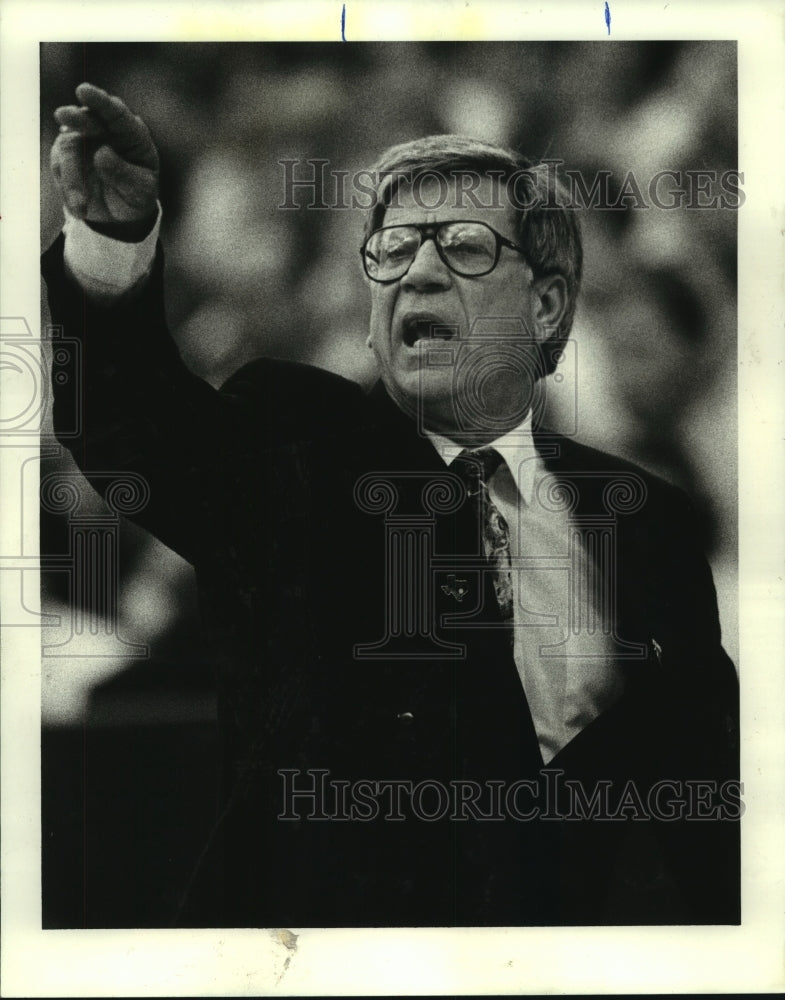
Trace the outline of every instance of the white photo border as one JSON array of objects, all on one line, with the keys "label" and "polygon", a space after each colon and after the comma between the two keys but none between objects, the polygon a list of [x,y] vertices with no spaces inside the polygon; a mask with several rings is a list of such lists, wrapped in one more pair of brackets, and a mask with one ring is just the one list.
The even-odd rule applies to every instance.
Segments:
[{"label": "white photo border", "polygon": [[[744,174],[745,203],[739,214],[740,659],[742,666],[742,769],[746,810],[742,828],[743,919],[740,927],[309,930],[291,928],[299,936],[293,951],[286,935],[254,930],[41,931],[40,816],[40,636],[35,628],[6,629],[2,637],[2,996],[184,996],[358,994],[773,992],[785,988],[782,958],[785,931],[782,786],[785,775],[783,636],[783,463],[785,368],[783,363],[785,187],[785,139],[782,128],[785,52],[780,3],[635,3],[611,0],[611,44],[617,40],[735,39],[739,45],[739,168]],[[349,40],[601,40],[607,36],[603,2],[481,3],[452,0],[329,3],[99,2],[4,0],[0,30],[1,101],[0,256],[2,271],[0,318],[24,317],[35,334],[40,328],[39,229],[39,43],[46,41],[77,41],[154,40],[340,40],[342,8]],[[20,496],[19,462],[32,455],[1,448],[4,467],[0,488],[0,560],[8,554],[15,521],[25,509],[24,552],[37,550],[37,483],[26,478],[27,495]],[[29,595],[37,591],[36,572],[29,570]],[[1,572],[0,586],[19,585]]]}]

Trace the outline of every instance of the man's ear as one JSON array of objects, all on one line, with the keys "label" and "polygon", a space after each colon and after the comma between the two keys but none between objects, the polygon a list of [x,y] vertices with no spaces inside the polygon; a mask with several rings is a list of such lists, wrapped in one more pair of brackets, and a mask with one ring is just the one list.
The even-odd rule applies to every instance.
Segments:
[{"label": "man's ear", "polygon": [[567,282],[563,275],[557,274],[551,274],[535,280],[532,289],[536,297],[534,309],[535,336],[539,343],[545,343],[553,337],[559,329],[568,306],[568,299]]}]

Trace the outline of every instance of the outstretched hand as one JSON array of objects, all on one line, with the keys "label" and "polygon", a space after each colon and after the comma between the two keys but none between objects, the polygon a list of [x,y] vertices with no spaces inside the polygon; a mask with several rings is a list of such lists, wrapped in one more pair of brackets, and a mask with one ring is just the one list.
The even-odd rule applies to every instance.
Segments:
[{"label": "outstretched hand", "polygon": [[75,89],[79,105],[60,106],[53,115],[61,128],[51,150],[51,168],[66,205],[71,213],[107,235],[122,239],[140,239],[151,229],[155,219],[158,194],[159,161],[157,151],[149,131],[140,117],[133,114],[120,99],[89,83],[82,83]]}]

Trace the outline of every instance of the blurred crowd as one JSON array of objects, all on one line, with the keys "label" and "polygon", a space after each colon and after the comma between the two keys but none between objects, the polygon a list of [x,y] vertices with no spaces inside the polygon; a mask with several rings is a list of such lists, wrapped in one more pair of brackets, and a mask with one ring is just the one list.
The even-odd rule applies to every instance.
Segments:
[{"label": "blurred crowd", "polygon": [[[48,151],[56,133],[52,110],[73,100],[73,87],[85,79],[118,94],[148,123],[160,151],[170,326],[189,367],[217,386],[245,361],[262,354],[308,362],[368,384],[374,379],[372,356],[364,345],[370,307],[359,264],[363,209],[282,209],[286,159],[301,161],[296,176],[309,176],[308,159],[328,160],[328,170],[353,172],[370,166],[384,147],[428,133],[459,132],[520,149],[532,158],[556,158],[588,179],[610,170],[612,193],[632,170],[643,191],[659,171],[731,171],[737,168],[736,52],[734,43],[599,43],[159,44],[45,44],[41,50],[42,244],[48,245],[62,226],[62,210],[48,171]],[[736,212],[731,208],[669,210],[637,207],[633,197],[614,210],[582,210],[586,268],[570,353],[548,392],[549,422],[586,442],[630,458],[688,489],[703,516],[706,543],[717,582],[726,648],[737,657],[736,524]],[[181,627],[192,586],[189,568],[141,532],[130,531],[124,543],[126,570],[121,598],[121,626],[134,641],[155,643]],[[53,657],[48,675],[57,697],[45,702],[53,721],[73,719],[85,706],[81,688],[69,702]],[[63,609],[68,596],[50,580],[46,606]],[[57,527],[44,522],[42,547],[59,537]],[[113,659],[103,670],[116,671],[124,665]]]}]

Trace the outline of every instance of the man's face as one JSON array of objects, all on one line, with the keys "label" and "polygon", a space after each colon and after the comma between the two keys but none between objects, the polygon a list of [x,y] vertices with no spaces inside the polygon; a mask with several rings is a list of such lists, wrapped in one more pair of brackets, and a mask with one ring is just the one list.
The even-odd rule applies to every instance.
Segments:
[{"label": "man's face", "polygon": [[[400,408],[414,417],[420,414],[423,425],[459,440],[466,431],[476,444],[478,436],[490,441],[519,423],[529,409],[534,388],[537,354],[534,338],[548,335],[542,330],[540,299],[528,264],[520,253],[503,246],[495,269],[484,276],[465,277],[454,273],[440,258],[432,238],[422,243],[407,273],[392,284],[371,283],[370,345],[376,356],[387,392]],[[484,177],[475,192],[480,207],[474,207],[466,195],[457,194],[455,179],[444,186],[435,181],[421,185],[414,198],[411,188],[402,188],[384,217],[383,226],[468,220],[484,222],[517,245],[513,211],[496,180]],[[430,210],[422,205],[438,205]]]}]

